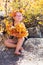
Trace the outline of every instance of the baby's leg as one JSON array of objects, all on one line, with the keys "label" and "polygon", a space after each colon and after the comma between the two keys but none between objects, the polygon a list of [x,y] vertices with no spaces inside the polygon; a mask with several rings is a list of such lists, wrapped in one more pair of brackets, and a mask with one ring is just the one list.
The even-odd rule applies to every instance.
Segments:
[{"label": "baby's leg", "polygon": [[14,43],[11,39],[7,39],[4,44],[6,45],[4,46],[11,48],[15,48],[16,47],[16,43],[15,45]]},{"label": "baby's leg", "polygon": [[20,50],[23,44],[24,40],[24,38],[20,38],[19,40],[18,38],[18,42],[16,47],[15,54],[20,54],[19,50]]}]

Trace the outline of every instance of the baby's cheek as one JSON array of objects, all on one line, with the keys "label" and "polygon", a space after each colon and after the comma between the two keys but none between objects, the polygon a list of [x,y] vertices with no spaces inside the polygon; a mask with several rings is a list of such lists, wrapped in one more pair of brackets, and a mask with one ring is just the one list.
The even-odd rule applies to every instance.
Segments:
[{"label": "baby's cheek", "polygon": [[22,19],[22,17],[19,18]]},{"label": "baby's cheek", "polygon": [[19,19],[22,20],[24,18],[22,17]]}]

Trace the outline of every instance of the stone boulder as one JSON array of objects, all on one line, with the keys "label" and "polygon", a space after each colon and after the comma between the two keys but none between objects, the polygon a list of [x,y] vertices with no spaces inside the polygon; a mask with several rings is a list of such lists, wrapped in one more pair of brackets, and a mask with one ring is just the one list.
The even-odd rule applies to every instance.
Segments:
[{"label": "stone boulder", "polygon": [[34,38],[40,38],[41,36],[41,32],[39,27],[30,27],[29,29],[28,27],[29,37]]}]

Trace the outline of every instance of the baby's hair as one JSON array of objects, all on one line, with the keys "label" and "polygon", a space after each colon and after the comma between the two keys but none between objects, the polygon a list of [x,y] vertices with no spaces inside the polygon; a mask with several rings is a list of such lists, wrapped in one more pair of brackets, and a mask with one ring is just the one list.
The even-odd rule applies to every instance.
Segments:
[{"label": "baby's hair", "polygon": [[14,25],[14,18],[12,17],[15,17],[18,12],[22,14],[22,11],[20,9],[19,11],[15,11],[11,12],[11,16],[13,21],[13,27]]},{"label": "baby's hair", "polygon": [[15,17],[18,12],[20,12],[22,15],[22,11],[20,9],[19,11],[15,11],[11,12],[11,17]]}]

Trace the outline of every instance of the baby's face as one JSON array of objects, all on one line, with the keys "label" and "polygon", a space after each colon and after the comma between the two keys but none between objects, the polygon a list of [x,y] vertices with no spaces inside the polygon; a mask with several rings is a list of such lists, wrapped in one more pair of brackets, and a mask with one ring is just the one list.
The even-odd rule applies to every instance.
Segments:
[{"label": "baby's face", "polygon": [[23,17],[21,13],[19,12],[17,12],[15,18],[14,16],[15,21],[20,21],[18,22],[22,21]]}]

